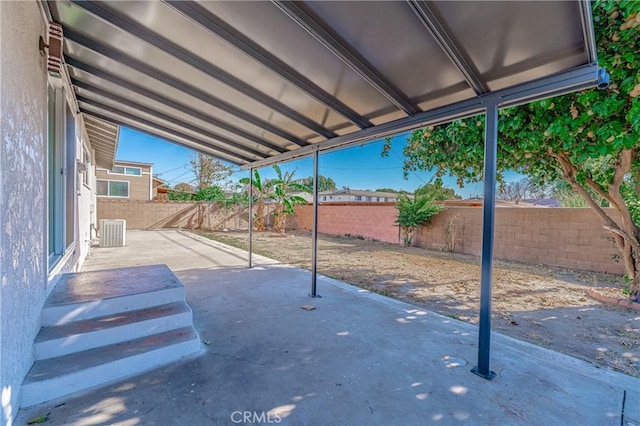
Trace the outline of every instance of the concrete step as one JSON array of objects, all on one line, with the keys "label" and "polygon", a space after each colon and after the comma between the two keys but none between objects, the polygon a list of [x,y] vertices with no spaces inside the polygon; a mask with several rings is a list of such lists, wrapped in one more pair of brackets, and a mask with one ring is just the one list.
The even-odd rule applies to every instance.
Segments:
[{"label": "concrete step", "polygon": [[182,328],[136,339],[53,358],[36,361],[24,381],[21,390],[21,407],[31,406],[65,396],[85,391],[174,362],[184,357],[197,354],[202,348],[198,334],[192,326]]},{"label": "concrete step", "polygon": [[182,284],[166,265],[153,265],[151,266],[124,268],[109,270],[68,274],[63,275],[47,300],[41,314],[41,324],[46,327],[94,318],[171,303],[185,299],[184,288]]},{"label": "concrete step", "polygon": [[35,339],[34,352],[36,360],[47,359],[121,342],[124,338],[131,340],[179,328],[187,327],[192,325],[192,311],[184,301],[181,301],[143,309],[133,310],[100,317],[65,323],[60,325],[43,327]]}]

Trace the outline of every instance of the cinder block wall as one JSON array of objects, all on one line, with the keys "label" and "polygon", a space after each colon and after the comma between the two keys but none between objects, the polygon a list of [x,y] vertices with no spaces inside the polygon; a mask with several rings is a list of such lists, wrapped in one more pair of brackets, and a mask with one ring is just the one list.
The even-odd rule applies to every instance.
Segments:
[{"label": "cinder block wall", "polygon": [[[344,235],[359,236],[380,241],[395,243],[399,242],[398,226],[394,224],[397,212],[394,203],[374,203],[358,202],[348,203],[325,203],[319,204],[319,213],[318,228],[319,232],[331,235]],[[296,206],[295,217],[290,221],[292,229],[300,229],[311,230],[313,223],[313,205]]]},{"label": "cinder block wall", "polygon": [[[617,263],[612,259],[619,254],[610,233],[602,228],[602,222],[591,209],[559,208],[496,208],[494,255],[497,259],[512,260],[533,264],[540,264],[595,271],[623,274],[625,269],[622,263]],[[419,246],[439,250],[447,250],[445,227],[453,218],[457,231],[456,252],[477,255],[481,254],[482,230],[482,209],[470,207],[451,207],[437,216],[430,225],[418,229],[414,242]]]},{"label": "cinder block wall", "polygon": [[[572,268],[583,270],[624,274],[624,265],[612,259],[619,254],[609,232],[602,228],[602,223],[591,209],[527,208],[498,207],[496,211],[495,246],[495,258],[529,263]],[[97,215],[99,219],[126,219],[128,229],[184,228],[197,229],[248,228],[248,210],[229,207],[227,210],[215,204],[197,203],[156,202],[100,198],[98,202]],[[397,212],[394,203],[383,203],[343,202],[339,203],[323,203],[319,205],[319,232],[331,235],[348,235],[392,243],[399,243],[399,232],[395,220]],[[448,250],[446,225],[455,225],[455,252],[480,256],[482,239],[482,207],[448,207],[445,211],[436,216],[431,224],[419,228],[414,238],[414,245],[437,250]],[[288,220],[288,228],[310,230],[313,222],[312,205],[296,206],[296,213]],[[270,213],[266,223],[273,222]]]},{"label": "cinder block wall", "polygon": [[101,219],[125,219],[127,223],[127,229],[144,229],[177,228],[197,229],[248,228],[247,208],[241,209],[232,206],[226,209],[216,204],[200,203],[166,202],[159,202],[102,198],[98,198],[97,205],[97,214],[98,224]]},{"label": "cinder block wall", "polygon": [[[501,207],[496,209],[495,238],[494,253],[496,259],[511,260],[533,264],[568,267],[583,270],[624,274],[624,265],[612,259],[619,254],[609,232],[602,228],[602,223],[591,209],[533,208],[517,208]],[[393,203],[336,203],[319,205],[319,232],[334,235],[353,235],[393,243],[398,243],[398,227],[394,223],[397,212]],[[448,207],[445,211],[436,216],[431,224],[419,228],[414,238],[414,245],[437,250],[448,250],[446,226],[453,223],[456,232],[455,249],[457,253],[480,255],[482,240],[482,209],[477,207]],[[292,229],[312,229],[312,206],[301,206],[296,208],[295,218],[291,222]]]}]

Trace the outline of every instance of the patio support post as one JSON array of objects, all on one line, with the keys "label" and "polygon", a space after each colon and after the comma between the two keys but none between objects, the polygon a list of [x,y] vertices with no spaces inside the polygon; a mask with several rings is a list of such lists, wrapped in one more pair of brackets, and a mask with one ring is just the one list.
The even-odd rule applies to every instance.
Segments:
[{"label": "patio support post", "polygon": [[484,175],[483,222],[482,256],[481,261],[481,284],[478,355],[478,364],[470,371],[475,374],[488,380],[493,380],[496,374],[490,370],[491,307],[493,246],[494,240],[495,208],[496,178],[496,159],[498,128],[498,104],[494,102],[486,107],[485,132]]},{"label": "patio support post", "polygon": [[252,248],[253,226],[253,179],[254,171],[253,167],[249,167],[249,187],[248,191],[249,195],[249,230],[248,253],[248,268],[251,269],[252,267]]},{"label": "patio support post", "polygon": [[319,166],[319,151],[315,149],[314,154],[313,186],[313,216],[312,239],[312,260],[311,283],[311,289],[310,296],[314,298],[318,297],[316,285],[317,277],[317,247],[318,225],[318,182],[319,174],[318,170]]}]

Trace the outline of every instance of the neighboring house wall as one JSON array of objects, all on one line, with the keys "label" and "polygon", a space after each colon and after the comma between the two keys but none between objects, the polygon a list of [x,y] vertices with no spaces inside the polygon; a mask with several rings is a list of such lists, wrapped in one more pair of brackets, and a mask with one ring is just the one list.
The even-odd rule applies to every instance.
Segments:
[{"label": "neighboring house wall", "polygon": [[[57,79],[58,89],[49,88],[46,61],[37,50],[39,36],[46,38],[46,26],[37,2],[0,2],[0,71],[1,116],[0,167],[0,388],[1,398],[0,425],[10,424],[19,410],[20,386],[33,362],[33,343],[40,326],[40,312],[46,298],[62,273],[79,270],[89,248],[88,239],[91,217],[91,205],[95,203],[92,187],[95,183],[92,167],[86,174],[77,172],[76,163],[86,161],[83,152],[90,156],[91,148],[83,138],[82,121],[72,113],[77,109],[69,106],[64,94],[71,94],[71,88]],[[54,166],[50,168],[50,140],[62,149]],[[50,199],[48,192],[53,180],[58,189]],[[53,252],[49,240],[60,242]],[[56,220],[50,220],[49,211],[56,212]],[[55,237],[49,238],[49,222]],[[86,175],[87,185],[82,184]],[[56,208],[49,208],[52,201]],[[55,117],[50,113],[56,109]]]},{"label": "neighboring house wall", "polygon": [[[318,193],[318,200],[323,203],[328,202],[396,202],[398,194],[381,192],[358,190],[333,190],[331,191],[323,191]],[[307,201],[312,202],[312,195]]]},{"label": "neighboring house wall", "polygon": [[1,2],[0,4],[0,54],[1,67],[0,92],[2,96],[0,171],[0,317],[0,387],[2,406],[0,424],[10,423],[19,409],[19,387],[32,363],[33,342],[39,327],[39,316],[46,294],[46,256],[45,246],[46,226],[45,216],[46,202],[46,140],[45,136],[47,107],[46,66],[37,49],[37,39],[46,32],[36,2]]},{"label": "neighboring house wall", "polygon": [[[97,168],[96,173],[96,180],[98,181],[128,182],[128,191],[126,196],[116,196],[112,198],[127,198],[137,200],[151,200],[153,194],[152,181],[152,166],[126,162],[120,162],[116,161],[114,166],[135,168],[141,170],[140,176],[124,174],[114,173],[103,168]],[[98,195],[98,198],[106,198],[111,196]]]}]

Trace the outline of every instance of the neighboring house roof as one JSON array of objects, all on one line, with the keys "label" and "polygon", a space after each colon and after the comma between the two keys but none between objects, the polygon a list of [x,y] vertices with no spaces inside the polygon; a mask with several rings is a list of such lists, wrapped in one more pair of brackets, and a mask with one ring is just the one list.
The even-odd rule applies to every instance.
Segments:
[{"label": "neighboring house roof", "polygon": [[114,162],[114,165],[124,165],[145,166],[151,167],[155,164],[151,163],[139,162],[124,160],[120,160],[116,159]]},{"label": "neighboring house roof", "polygon": [[157,177],[153,176],[152,179],[153,186],[156,187],[164,185],[167,183],[166,181]]}]

